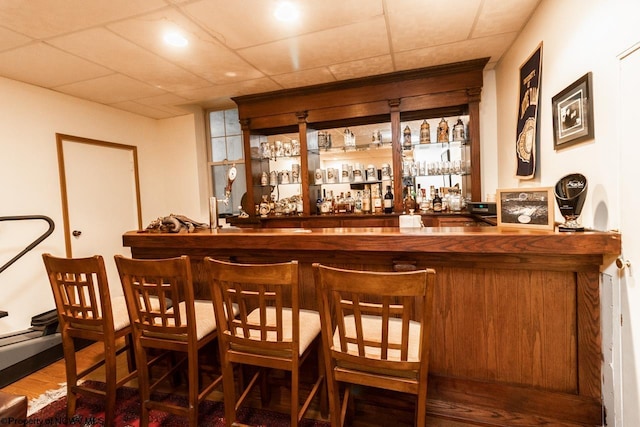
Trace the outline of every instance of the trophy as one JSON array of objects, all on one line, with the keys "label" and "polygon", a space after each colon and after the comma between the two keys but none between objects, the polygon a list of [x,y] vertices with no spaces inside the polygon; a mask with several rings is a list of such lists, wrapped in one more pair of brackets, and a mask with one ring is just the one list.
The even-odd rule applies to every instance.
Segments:
[{"label": "trophy", "polygon": [[565,219],[565,223],[559,226],[559,231],[584,231],[584,227],[582,227],[578,221],[587,193],[587,178],[581,174],[573,173],[562,178],[555,184],[555,197],[562,215]]}]

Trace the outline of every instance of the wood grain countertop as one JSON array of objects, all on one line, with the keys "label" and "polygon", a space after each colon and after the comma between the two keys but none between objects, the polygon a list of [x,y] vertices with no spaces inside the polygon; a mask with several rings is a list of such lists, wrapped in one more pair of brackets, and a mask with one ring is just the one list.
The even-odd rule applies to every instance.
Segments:
[{"label": "wood grain countertop", "polygon": [[531,254],[594,255],[618,256],[621,252],[621,234],[614,232],[567,232],[509,229],[490,227],[426,227],[418,229],[383,228],[323,228],[311,229],[295,228],[249,229],[231,227],[214,230],[204,229],[191,233],[164,233],[141,231],[128,231],[123,236],[124,247],[154,248],[178,247],[222,249],[227,247],[236,249],[244,247],[255,250],[290,250],[294,249],[320,251],[409,252],[440,253]]}]

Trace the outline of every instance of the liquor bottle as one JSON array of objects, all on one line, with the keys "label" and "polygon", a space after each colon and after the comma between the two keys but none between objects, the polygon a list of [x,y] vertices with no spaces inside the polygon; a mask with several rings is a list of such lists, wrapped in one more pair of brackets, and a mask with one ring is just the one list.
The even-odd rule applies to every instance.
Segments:
[{"label": "liquor bottle", "polygon": [[383,212],[383,208],[381,195],[380,192],[380,188],[378,184],[374,184],[372,187],[372,199],[373,211],[375,214],[379,214]]},{"label": "liquor bottle", "polygon": [[346,194],[344,201],[345,207],[345,212],[348,213],[354,213],[355,207],[355,200],[351,195],[350,191],[349,190]]},{"label": "liquor bottle", "polygon": [[411,214],[415,212],[416,206],[416,202],[414,194],[413,196],[413,191],[411,186],[406,186],[405,195],[404,200],[403,198],[404,212],[407,214]]},{"label": "liquor bottle", "polygon": [[393,212],[393,194],[391,190],[391,186],[387,186],[387,191],[384,196],[384,213],[388,214]]},{"label": "liquor bottle", "polygon": [[317,215],[320,215],[322,211],[322,206],[323,200],[320,189],[317,190],[316,210]]},{"label": "liquor bottle", "polygon": [[442,201],[441,197],[440,197],[437,189],[435,189],[435,191],[433,199],[433,211],[436,212],[442,212]]},{"label": "liquor bottle", "polygon": [[334,202],[334,213],[346,213],[346,207],[344,195],[344,192],[341,192],[339,196],[337,196]]},{"label": "liquor bottle", "polygon": [[362,210],[364,214],[370,214],[371,212],[371,192],[370,187],[369,185],[365,185],[363,193],[362,202]]},{"label": "liquor bottle", "polygon": [[354,211],[352,211],[356,214],[362,214],[363,212],[363,202],[361,192],[357,191],[355,201],[354,207]]},{"label": "liquor bottle", "polygon": [[430,200],[426,193],[426,189],[422,188],[424,189],[421,189],[422,193],[422,199],[420,205],[420,210],[423,214],[424,213],[428,212],[430,208]]},{"label": "liquor bottle", "polygon": [[431,209],[433,209],[433,201],[435,194],[435,188],[432,184],[430,187],[430,195],[429,197]]}]

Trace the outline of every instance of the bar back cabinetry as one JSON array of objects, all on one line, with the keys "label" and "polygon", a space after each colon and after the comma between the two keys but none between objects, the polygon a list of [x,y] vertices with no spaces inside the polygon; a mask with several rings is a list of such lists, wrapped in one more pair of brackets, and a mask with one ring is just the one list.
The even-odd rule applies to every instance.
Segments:
[{"label": "bar back cabinetry", "polygon": [[[403,190],[409,185],[413,188],[458,187],[466,199],[481,200],[479,120],[479,107],[483,70],[488,58],[459,63],[313,86],[234,98],[238,108],[246,153],[251,153],[251,167],[246,169],[248,213],[253,216],[287,215],[298,214],[307,216],[321,213],[317,200],[333,194],[335,200],[341,192],[345,200],[349,191],[354,200],[368,192],[372,205],[374,192],[384,194],[388,185],[394,194],[393,212],[403,212]],[[462,123],[464,139],[455,138],[454,129],[457,123]],[[430,127],[429,143],[420,137],[425,123]],[[446,136],[439,137],[441,121],[447,124]],[[406,129],[412,132],[407,141]]]}]

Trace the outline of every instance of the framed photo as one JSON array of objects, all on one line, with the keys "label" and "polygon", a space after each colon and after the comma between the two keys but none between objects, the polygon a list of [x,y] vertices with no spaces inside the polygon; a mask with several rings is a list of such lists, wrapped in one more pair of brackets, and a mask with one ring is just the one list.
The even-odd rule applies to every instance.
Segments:
[{"label": "framed photo", "polygon": [[509,227],[529,229],[549,230],[553,230],[555,226],[554,219],[554,200],[553,187],[540,187],[536,188],[526,188],[498,189],[496,194],[497,224],[498,227]]},{"label": "framed photo", "polygon": [[592,88],[592,75],[590,71],[552,98],[553,125],[554,135],[554,148],[557,150],[590,139],[594,137]]}]

